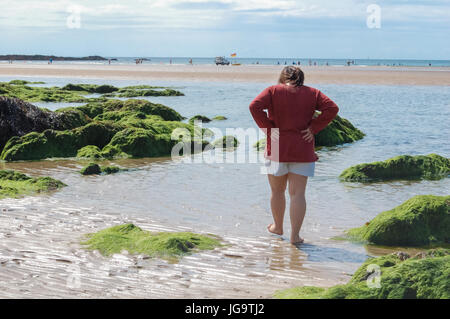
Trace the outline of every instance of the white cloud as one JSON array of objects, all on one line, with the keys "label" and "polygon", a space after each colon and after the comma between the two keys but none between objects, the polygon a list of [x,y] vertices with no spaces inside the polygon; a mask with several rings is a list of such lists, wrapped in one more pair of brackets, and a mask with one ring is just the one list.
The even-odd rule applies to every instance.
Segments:
[{"label": "white cloud", "polygon": [[[64,0],[54,1],[46,0],[42,1],[26,0],[0,0],[0,28],[10,27],[21,28],[65,28],[68,13],[66,9],[72,5],[80,6],[83,27],[88,29],[127,28],[177,29],[181,28],[194,29],[216,28],[226,24],[228,20],[241,17],[252,23],[257,23],[269,17],[329,18],[354,18],[365,20],[367,5],[375,1],[342,0],[338,1],[328,0],[214,0],[103,0]],[[440,5],[433,5],[426,1],[387,1],[376,1],[382,7],[382,18],[386,21],[450,21],[449,1],[440,1]]]}]

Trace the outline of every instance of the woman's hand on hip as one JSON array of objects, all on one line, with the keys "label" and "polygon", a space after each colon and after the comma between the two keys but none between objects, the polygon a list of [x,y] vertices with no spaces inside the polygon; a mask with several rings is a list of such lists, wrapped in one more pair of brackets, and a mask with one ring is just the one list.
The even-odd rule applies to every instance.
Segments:
[{"label": "woman's hand on hip", "polygon": [[312,129],[308,128],[307,129],[300,131],[303,133],[303,137],[306,141],[310,143],[311,142],[314,140],[314,135],[311,130]]}]

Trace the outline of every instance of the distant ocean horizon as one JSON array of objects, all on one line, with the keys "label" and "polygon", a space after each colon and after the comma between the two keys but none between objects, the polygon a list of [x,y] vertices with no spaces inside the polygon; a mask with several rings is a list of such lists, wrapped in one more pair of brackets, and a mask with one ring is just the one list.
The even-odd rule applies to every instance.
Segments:
[{"label": "distant ocean horizon", "polygon": [[[346,66],[349,61],[352,65],[361,66],[401,66],[424,67],[430,66],[441,67],[450,67],[450,60],[398,59],[340,59],[308,58],[251,58],[229,57],[225,56],[225,58],[232,63],[237,63],[245,65],[291,65],[300,63],[300,65],[313,65]],[[104,56],[108,59],[113,59],[112,64],[135,64],[135,59],[144,59],[143,64],[151,64],[155,65],[162,64],[173,64],[184,65],[189,64],[189,60],[192,59],[193,64],[206,65],[215,65],[215,57],[126,57],[112,57]],[[93,61],[86,60],[82,61],[53,61],[54,64],[108,64],[108,61]],[[14,61],[18,63],[47,64],[47,61]],[[0,63],[8,63],[8,61],[0,61]]]}]

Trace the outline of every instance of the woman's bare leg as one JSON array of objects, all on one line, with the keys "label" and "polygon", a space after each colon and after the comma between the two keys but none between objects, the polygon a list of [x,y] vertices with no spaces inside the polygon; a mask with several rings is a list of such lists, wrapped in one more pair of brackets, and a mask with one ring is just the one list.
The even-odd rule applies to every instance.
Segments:
[{"label": "woman's bare leg", "polygon": [[283,225],[284,215],[286,204],[285,194],[287,183],[288,175],[280,176],[276,176],[268,174],[269,183],[271,188],[271,207],[274,223],[268,226],[268,230],[272,233],[280,235],[284,234],[283,233]]},{"label": "woman's bare leg", "polygon": [[296,174],[290,173],[288,175],[289,186],[290,204],[291,235],[291,243],[295,244],[303,242],[303,238],[300,237],[299,234],[304,218],[306,210],[306,206],[305,191],[308,177]]}]

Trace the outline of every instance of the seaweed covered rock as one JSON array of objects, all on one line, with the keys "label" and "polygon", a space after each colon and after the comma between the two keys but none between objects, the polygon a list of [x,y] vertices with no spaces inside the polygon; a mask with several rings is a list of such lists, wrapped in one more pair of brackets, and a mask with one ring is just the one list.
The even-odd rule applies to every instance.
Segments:
[{"label": "seaweed covered rock", "polygon": [[[198,130],[191,124],[181,122],[184,118],[176,111],[166,106],[143,100],[108,100],[101,102],[92,102],[80,107],[70,107],[47,113],[60,120],[49,129],[45,126],[28,133],[19,134],[14,132],[4,139],[6,143],[0,155],[0,159],[8,161],[27,160],[36,160],[57,157],[75,157],[96,159],[107,158],[132,157],[154,157],[171,155],[172,147],[182,141],[171,136],[177,128],[194,138],[190,145],[194,149],[198,144],[202,150],[209,144],[205,141],[197,141],[194,133]],[[97,90],[98,87],[91,88],[86,85],[75,87],[71,85],[65,89],[78,90]],[[37,113],[48,114],[42,110],[35,108]]]},{"label": "seaweed covered rock", "polygon": [[12,80],[7,83],[14,85],[18,85],[35,84],[45,84],[45,82],[39,81],[34,81],[18,80]]},{"label": "seaweed covered rock", "polygon": [[189,119],[189,123],[194,123],[196,121],[207,123],[212,122],[210,121],[212,120],[207,117],[202,115],[196,115],[194,116]]},{"label": "seaweed covered rock", "polygon": [[355,182],[366,182],[383,181],[399,179],[438,179],[447,177],[450,172],[450,159],[434,154],[414,156],[404,155],[391,158],[385,161],[361,164],[349,168],[341,172],[340,179],[344,181]]},{"label": "seaweed covered rock", "polygon": [[91,163],[81,169],[80,172],[83,175],[94,175],[99,174],[101,173],[101,169],[99,165],[95,163]]},{"label": "seaweed covered rock", "polygon": [[105,101],[107,98],[102,96],[98,97],[84,97],[91,92],[83,91],[71,91],[56,87],[40,87],[30,86],[26,84],[12,84],[5,82],[0,82],[0,95],[12,98],[19,98],[25,101],[30,102],[76,102],[80,103],[96,101]]},{"label": "seaweed covered rock", "polygon": [[[276,292],[274,297],[282,299],[450,299],[450,249],[438,249],[424,252],[410,258],[403,253],[396,253],[380,257],[368,259],[355,273],[349,283],[328,288],[311,287],[307,286],[289,289]],[[378,286],[373,277],[379,275],[380,282]]]},{"label": "seaweed covered rock", "polygon": [[216,116],[211,119],[214,121],[220,121],[227,120],[227,117],[220,115]]},{"label": "seaweed covered rock", "polygon": [[107,175],[117,173],[121,171],[126,171],[126,169],[123,169],[116,166],[99,166],[98,164],[94,163],[89,163],[89,164],[81,169],[80,172],[83,175],[94,175],[105,174]]},{"label": "seaweed covered rock", "polygon": [[[76,157],[96,159],[107,158],[140,157],[150,157],[167,156],[171,154],[172,149],[180,140],[172,139],[172,131],[178,128],[185,129],[190,135],[193,130],[188,124],[172,121],[156,121],[147,119],[130,122],[121,122],[114,124],[108,121],[102,122],[93,122],[85,126],[71,130],[62,131],[48,130],[41,133],[32,132],[21,137],[13,137],[7,143],[1,154],[0,158],[7,161],[28,160],[35,160],[56,157]],[[207,141],[198,141],[202,148],[206,147]],[[193,145],[197,142],[194,137]]]},{"label": "seaweed covered rock", "polygon": [[171,140],[169,135],[155,134],[152,131],[141,128],[127,128],[117,133],[111,140],[108,146],[120,152],[128,154],[134,157],[153,157],[160,156],[164,154],[170,154],[172,148],[175,143]]},{"label": "seaweed covered rock", "polygon": [[148,101],[142,100],[135,100],[131,99],[123,102],[123,106],[121,110],[124,111],[142,112],[142,113],[150,115],[156,115],[160,116],[163,120],[168,121],[180,121],[184,119],[184,117],[174,110],[166,106],[159,104],[152,103]]},{"label": "seaweed covered rock", "polygon": [[145,85],[133,86],[129,86],[121,88],[118,88],[111,85],[78,84],[77,84],[68,84],[62,88],[63,90],[94,93],[103,94],[107,97],[125,97],[129,98],[131,97],[154,96],[181,96],[185,95],[182,92],[168,88],[151,86]]},{"label": "seaweed covered rock", "polygon": [[355,127],[346,119],[339,116],[335,116],[337,117],[324,129],[315,136],[315,146],[333,146],[348,143],[354,142],[363,138],[365,134]]},{"label": "seaweed covered rock", "polygon": [[0,170],[0,199],[7,197],[19,197],[57,190],[67,185],[62,182],[49,177],[41,177],[33,178],[21,173],[11,170]]},{"label": "seaweed covered rock", "polygon": [[88,145],[78,150],[77,153],[76,157],[81,158],[100,159],[103,157],[101,149],[97,146],[93,145]]},{"label": "seaweed covered rock", "polygon": [[180,121],[184,119],[178,112],[166,106],[149,102],[150,101],[130,99],[125,101],[117,100],[111,100],[104,102],[93,102],[77,108],[93,119],[101,121],[104,120],[115,120],[124,118],[133,114],[141,114],[140,119],[144,115],[152,115],[159,116],[162,120],[169,121]]},{"label": "seaweed covered rock", "polygon": [[14,136],[22,136],[31,132],[42,132],[48,129],[65,130],[74,128],[85,125],[91,120],[85,114],[78,110],[71,110],[56,112],[46,111],[26,102],[16,98],[11,98],[0,96],[0,151],[4,147],[7,141]]},{"label": "seaweed covered rock", "polygon": [[112,174],[119,173],[117,172],[127,171],[127,169],[123,169],[119,167],[115,166],[102,166],[101,168],[101,172],[107,175]]},{"label": "seaweed covered rock", "polygon": [[450,243],[450,196],[419,195],[411,198],[399,206],[389,211],[382,212],[367,224],[361,227],[349,230],[348,234],[351,239],[365,241],[380,245],[393,246],[419,246],[433,244],[446,243]]},{"label": "seaweed covered rock", "polygon": [[196,234],[188,232],[162,232],[156,233],[145,231],[138,227],[132,224],[124,224],[105,229],[93,234],[88,235],[88,240],[82,243],[90,250],[97,250],[105,256],[109,256],[115,253],[120,253],[125,250],[131,253],[145,254],[151,257],[178,257],[199,250],[210,250],[221,245],[219,240],[210,236]]},{"label": "seaweed covered rock", "polygon": [[[79,84],[68,84],[62,88],[58,87],[28,86],[34,82],[30,82],[19,80],[14,80],[10,82],[0,82],[0,95],[15,98],[19,98],[29,102],[78,102],[82,103],[86,102],[103,101],[107,101],[108,97],[128,97],[151,96],[180,96],[185,95],[181,92],[170,88],[146,86],[146,85],[118,88],[111,85]],[[86,95],[95,93],[102,96],[94,97],[86,97]]]},{"label": "seaweed covered rock", "polygon": [[152,96],[183,96],[185,95],[181,92],[170,88],[158,89],[148,88],[138,89],[131,87],[124,87],[126,88],[122,88],[116,92],[105,96],[109,96],[125,98],[137,97]]},{"label": "seaweed covered rock", "polygon": [[119,90],[119,89],[113,86],[109,85],[104,85],[82,84],[75,84],[69,83],[62,88],[63,90],[72,91],[85,92],[102,94],[111,93]]},{"label": "seaweed covered rock", "polygon": [[122,129],[122,127],[107,123],[98,123],[94,122],[87,125],[71,130],[60,131],[52,130],[46,130],[41,133],[33,132],[21,137],[14,137],[9,140],[2,151],[0,158],[7,161],[28,160],[35,160],[56,157],[75,157],[80,149],[88,145],[93,145],[102,148],[109,142],[116,133]]},{"label": "seaweed covered rock", "polygon": [[234,148],[238,147],[240,143],[239,143],[238,139],[234,136],[227,135],[214,141],[212,144],[215,148]]}]

